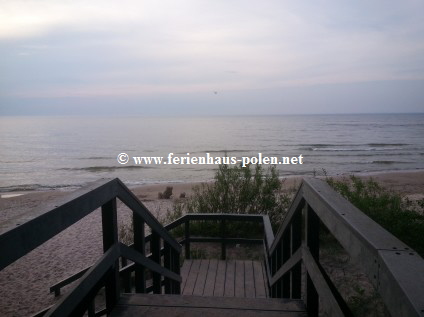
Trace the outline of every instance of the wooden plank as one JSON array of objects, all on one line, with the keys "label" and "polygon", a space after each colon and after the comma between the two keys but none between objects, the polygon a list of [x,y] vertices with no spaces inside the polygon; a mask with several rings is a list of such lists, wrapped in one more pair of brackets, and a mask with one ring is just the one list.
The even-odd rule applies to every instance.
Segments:
[{"label": "wooden plank", "polygon": [[239,260],[235,260],[235,281],[234,286],[235,284],[234,295],[236,297],[245,297],[245,276],[244,265],[244,261]]},{"label": "wooden plank", "polygon": [[280,226],[275,236],[272,244],[269,248],[269,254],[275,253],[274,252],[282,238],[283,234],[286,230],[290,224],[293,217],[295,213],[300,212],[303,207],[305,200],[303,195],[304,183],[303,181],[301,185],[298,190],[298,191],[293,199],[289,209],[288,210],[282,224]]},{"label": "wooden plank", "polygon": [[224,296],[225,285],[226,273],[226,261],[218,261],[214,291],[214,296]]},{"label": "wooden plank", "polygon": [[231,260],[227,261],[226,262],[226,274],[225,281],[224,296],[227,297],[233,297],[235,293],[234,293],[235,273],[235,261]]},{"label": "wooden plank", "polygon": [[202,308],[213,308],[234,309],[241,308],[253,310],[272,311],[287,311],[300,312],[305,311],[304,302],[301,300],[277,299],[271,298],[260,299],[227,297],[214,297],[200,296],[178,295],[166,295],[144,294],[122,294],[118,305],[127,306],[150,306],[173,307],[189,307],[187,306]]},{"label": "wooden plank", "polygon": [[274,239],[274,235],[270,221],[269,216],[265,215],[263,217],[263,221],[264,233],[266,245],[269,249],[273,243]]},{"label": "wooden plank", "polygon": [[300,247],[289,259],[289,260],[282,265],[274,275],[270,281],[270,285],[272,286],[290,270],[302,259],[302,250]]},{"label": "wooden plank", "polygon": [[180,275],[173,272],[161,266],[161,265],[142,255],[133,249],[119,242],[120,251],[122,256],[145,267],[153,272],[155,272],[163,276],[171,279],[178,282],[181,282],[181,278]]},{"label": "wooden plank", "polygon": [[193,261],[191,260],[184,260],[183,266],[182,266],[180,274],[182,279],[181,288],[182,293],[184,290],[185,285],[188,278],[188,275]]},{"label": "wooden plank", "polygon": [[218,265],[218,260],[214,259],[210,259],[209,262],[209,267],[206,279],[203,295],[206,296],[212,296],[214,295],[215,283]]},{"label": "wooden plank", "polygon": [[263,221],[263,216],[259,214],[238,214],[220,213],[222,214],[214,213],[190,213],[183,216],[186,217],[191,221],[196,220],[212,220],[217,221],[221,220],[236,221],[243,221],[256,222],[261,223],[259,222]]},{"label": "wooden plank", "polygon": [[[344,312],[343,312],[325,279],[319,267],[309,249],[305,247],[302,248],[304,262],[306,269],[316,291],[319,294],[320,304],[326,313],[327,312],[331,316],[344,316]],[[318,310],[315,314],[318,315]],[[307,288],[310,286],[308,284]]]},{"label": "wooden plank", "polygon": [[265,287],[264,275],[261,263],[257,261],[253,261],[252,264],[254,281],[255,289],[255,297],[258,298],[265,298],[267,297]]},{"label": "wooden plank", "polygon": [[198,295],[202,296],[205,286],[207,274],[209,266],[209,260],[203,259],[204,260],[200,260],[200,264],[199,271],[196,281],[195,286],[193,291],[193,295]]},{"label": "wooden plank", "polygon": [[[102,220],[103,242],[103,247],[104,253],[118,243],[118,235],[117,212],[117,205],[116,198],[114,198],[106,203],[101,207]],[[115,306],[119,298],[120,288],[118,281],[119,281],[119,262],[117,258],[114,264],[111,268],[109,273],[105,278],[105,286],[106,308],[108,312]]]},{"label": "wooden plank", "polygon": [[182,294],[187,295],[192,295],[196,281],[200,266],[200,261],[197,261],[193,260],[184,289],[183,290]]},{"label": "wooden plank", "polygon": [[[153,231],[151,237],[152,235],[152,238],[150,242],[150,248],[152,255],[152,261],[156,262],[159,265],[161,265],[161,245],[160,234],[157,232]],[[156,295],[161,293],[161,276],[158,272],[152,271],[153,281],[153,291]]]},{"label": "wooden plank", "polygon": [[245,297],[248,298],[255,298],[255,283],[253,267],[253,261],[244,261],[245,269]]},{"label": "wooden plank", "polygon": [[[133,227],[134,241],[133,248],[142,255],[145,256],[146,253],[145,248],[145,223],[142,217],[138,213],[133,213]],[[135,264],[135,289],[136,293],[145,293],[146,287],[146,282],[145,269],[142,265]]]},{"label": "wooden plank", "polygon": [[266,271],[267,273],[267,268],[265,267],[265,263],[263,262],[261,263],[264,279],[264,284],[266,296],[267,298],[270,297],[271,297],[270,294],[269,286],[267,280],[267,276]]},{"label": "wooden plank", "polygon": [[225,317],[241,316],[246,317],[289,317],[308,316],[303,312],[296,312],[266,311],[250,310],[242,308],[232,309],[208,308],[186,307],[157,307],[135,306],[123,307],[125,306],[118,306],[113,314],[109,316],[116,317],[129,317],[138,316],[161,317],[165,316],[170,317],[178,317],[182,316],[187,317],[196,317],[200,316],[205,317],[214,317],[218,316]]}]

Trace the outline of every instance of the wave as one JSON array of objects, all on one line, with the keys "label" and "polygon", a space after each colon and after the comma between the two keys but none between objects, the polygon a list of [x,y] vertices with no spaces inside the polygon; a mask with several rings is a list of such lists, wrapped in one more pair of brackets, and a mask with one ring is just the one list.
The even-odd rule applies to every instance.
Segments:
[{"label": "wave", "polygon": [[[210,154],[215,153],[223,153],[224,155],[227,154],[227,155],[230,153],[245,153],[252,152],[252,150],[239,149],[237,150],[212,150],[196,151],[188,152],[189,154],[190,152],[190,156],[205,156],[207,152],[208,153]],[[182,155],[187,155],[187,152],[176,152],[175,155],[179,155],[184,156]]]},{"label": "wave", "polygon": [[137,169],[146,169],[155,168],[152,166],[142,166],[138,165],[134,166],[135,165],[130,165],[128,166],[93,166],[89,167],[73,168],[60,168],[57,170],[72,171],[84,171],[96,173],[99,172],[109,172],[117,170],[121,170],[126,169],[124,170]]},{"label": "wave", "polygon": [[110,159],[110,157],[94,156],[92,157],[83,157],[79,159],[82,160],[93,160],[106,159]]},{"label": "wave", "polygon": [[296,150],[313,151],[335,151],[333,152],[340,151],[385,151],[402,150],[404,146],[409,146],[412,144],[404,143],[376,143],[354,144],[348,144],[350,145],[342,144],[333,144],[330,143],[326,144],[299,144],[300,147]]},{"label": "wave", "polygon": [[314,147],[313,146],[312,151],[326,151],[331,152],[348,151],[353,152],[364,151],[368,152],[371,151],[388,151],[401,150],[404,148],[394,147],[378,147],[380,146],[374,147],[359,147],[361,146],[355,147],[356,146],[352,147],[339,147],[341,148],[335,147],[328,147],[322,148]]},{"label": "wave", "polygon": [[22,185],[17,185],[4,187],[0,187],[0,192],[9,192],[40,191],[44,191],[61,189],[68,190],[74,190],[80,188],[86,184],[77,185],[75,184],[60,184],[52,185],[30,184],[24,184]]},{"label": "wave", "polygon": [[388,160],[387,160],[375,160],[370,162],[372,163],[370,164],[404,164],[409,162],[398,161]]},{"label": "wave", "polygon": [[411,144],[403,143],[370,143],[366,144],[366,145],[374,147],[378,147],[393,146],[407,146]]}]

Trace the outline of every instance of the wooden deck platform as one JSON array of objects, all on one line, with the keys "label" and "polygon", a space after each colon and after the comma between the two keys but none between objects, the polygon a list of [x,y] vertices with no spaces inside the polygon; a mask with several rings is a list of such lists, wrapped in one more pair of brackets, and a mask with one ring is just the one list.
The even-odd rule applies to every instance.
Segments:
[{"label": "wooden deck platform", "polygon": [[256,317],[307,317],[302,300],[286,300],[282,299],[258,298],[213,297],[205,296],[181,295],[164,295],[142,294],[122,294],[121,298],[110,315],[112,317],[130,317],[138,316],[161,317],[175,317],[179,316],[190,317],[213,317],[218,316],[222,317],[231,316]]},{"label": "wooden deck platform", "polygon": [[182,281],[181,288],[181,295],[188,295],[228,297],[249,298],[264,298],[268,297],[266,283],[265,270],[261,261],[255,261],[229,260],[227,261],[212,259],[206,260],[185,260],[182,267],[181,272]]},{"label": "wooden deck platform", "polygon": [[121,296],[120,300],[110,316],[121,316],[125,317],[134,316],[167,317],[182,316],[194,317],[200,316],[204,317],[221,316],[239,316],[248,317],[265,316],[269,317],[278,316],[307,316],[303,301],[297,300],[271,299],[267,295],[265,280],[265,271],[260,261],[250,261],[232,260],[224,261],[211,259],[209,260],[185,260],[181,270],[182,282],[181,287],[182,295],[125,294]]}]

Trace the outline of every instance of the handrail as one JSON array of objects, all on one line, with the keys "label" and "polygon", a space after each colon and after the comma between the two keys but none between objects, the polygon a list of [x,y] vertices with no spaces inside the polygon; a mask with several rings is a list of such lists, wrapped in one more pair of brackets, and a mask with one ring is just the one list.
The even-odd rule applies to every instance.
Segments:
[{"label": "handrail", "polygon": [[[144,268],[151,270],[153,277],[153,292],[161,294],[163,283],[165,287],[165,293],[179,293],[181,280],[180,274],[179,255],[181,251],[181,246],[157,220],[128,188],[118,179],[97,181],[81,189],[39,207],[42,211],[49,210],[40,216],[29,221],[0,235],[0,270],[4,268],[97,209],[101,207],[102,219],[104,256],[84,272],[78,272],[82,277],[70,293],[50,309],[45,316],[58,316],[81,315],[88,310],[89,316],[97,313],[90,313],[93,299],[99,289],[104,286],[106,290],[106,312],[109,313],[118,300],[120,291],[119,284],[119,266],[118,259],[122,257],[127,258],[135,263],[136,285],[136,292],[146,292]],[[138,242],[132,249],[118,242],[117,206],[116,201],[117,197],[133,211],[134,222],[142,225],[134,229],[134,241]],[[150,227],[152,232],[150,243],[151,256],[145,256],[144,224]],[[163,241],[164,251],[160,250]],[[165,259],[162,267],[162,255]]]},{"label": "handrail", "polygon": [[[226,235],[218,237],[202,237],[192,236],[190,230],[186,231],[183,239],[178,242],[185,247],[185,256],[188,260],[190,257],[190,242],[198,242],[221,243],[221,251],[222,259],[226,259],[226,249],[225,245],[229,243],[252,244],[264,244],[265,249],[266,248],[273,243],[274,236],[269,218],[267,215],[246,214],[224,214],[202,213],[189,213],[164,226],[164,230],[171,231],[181,226],[186,226],[190,229],[190,222],[198,220],[205,221],[219,221],[224,222],[239,221],[243,221],[259,223],[263,224],[263,239],[257,239],[239,238],[235,237],[229,238]],[[81,277],[91,267],[87,267],[50,287],[50,292],[55,292],[55,296],[60,295],[60,289]],[[135,268],[135,264],[131,263],[120,269],[120,274],[125,282],[130,286],[130,277],[123,275],[133,272]],[[151,241],[151,234],[145,236],[145,243]],[[133,248],[133,243],[128,246]]]},{"label": "handrail", "polygon": [[380,294],[387,308],[393,316],[422,316],[424,308],[424,260],[413,250],[360,211],[323,181],[315,178],[305,178],[302,183],[274,240],[267,251],[268,255],[266,259],[269,282],[270,292],[273,297],[280,297],[301,298],[301,262],[305,266],[307,278],[305,291],[307,308],[310,315],[317,316],[318,312],[318,297],[324,308],[330,316],[349,316],[350,312],[335,287],[321,267],[319,261],[319,229],[320,223],[324,224],[350,255],[354,259],[360,264],[374,286]]},{"label": "handrail", "polygon": [[[265,244],[272,244],[273,234],[268,215],[250,214],[230,214],[216,213],[218,214],[210,213],[188,213],[176,220],[172,223],[165,226],[166,230],[171,230],[183,224],[185,225],[185,230],[184,239],[180,243],[185,246],[185,255],[186,259],[190,259],[190,242],[221,242],[221,259],[226,259],[226,244],[230,243]],[[227,238],[226,222],[241,221],[260,223],[263,225],[263,238],[261,239],[235,238],[237,237]],[[190,232],[190,221],[200,220],[219,221],[221,229],[220,237],[193,237]]]}]

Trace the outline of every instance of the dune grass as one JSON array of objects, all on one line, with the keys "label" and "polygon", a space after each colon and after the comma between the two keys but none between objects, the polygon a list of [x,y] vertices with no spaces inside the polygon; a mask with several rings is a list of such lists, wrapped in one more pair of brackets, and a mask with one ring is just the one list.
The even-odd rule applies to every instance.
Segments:
[{"label": "dune grass", "polygon": [[399,239],[415,250],[423,257],[424,255],[424,239],[421,238],[424,231],[424,216],[422,212],[424,208],[424,199],[414,202],[398,193],[383,187],[371,178],[364,180],[352,175],[348,178],[337,180],[327,176],[327,183],[359,209]]}]

